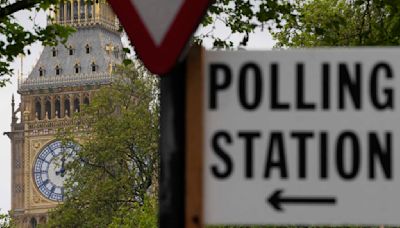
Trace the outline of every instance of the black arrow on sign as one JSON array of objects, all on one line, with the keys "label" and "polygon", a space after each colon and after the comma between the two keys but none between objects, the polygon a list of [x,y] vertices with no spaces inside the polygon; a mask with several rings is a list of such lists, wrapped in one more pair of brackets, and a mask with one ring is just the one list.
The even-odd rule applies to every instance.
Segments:
[{"label": "black arrow on sign", "polygon": [[309,206],[326,205],[335,205],[336,203],[336,198],[334,197],[284,197],[281,195],[283,191],[282,189],[278,189],[269,196],[266,200],[275,210],[279,211],[283,211],[282,206],[282,204],[288,204]]}]

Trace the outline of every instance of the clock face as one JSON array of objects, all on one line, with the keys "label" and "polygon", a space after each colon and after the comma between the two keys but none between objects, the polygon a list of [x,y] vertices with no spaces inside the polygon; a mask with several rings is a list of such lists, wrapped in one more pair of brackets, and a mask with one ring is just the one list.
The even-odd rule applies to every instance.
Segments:
[{"label": "clock face", "polygon": [[65,166],[68,162],[72,161],[74,154],[79,150],[79,146],[71,142],[64,144],[60,141],[55,141],[43,148],[39,153],[35,161],[33,170],[34,178],[35,183],[41,193],[47,198],[54,201],[63,201],[64,194],[64,190],[63,183],[67,176]]}]

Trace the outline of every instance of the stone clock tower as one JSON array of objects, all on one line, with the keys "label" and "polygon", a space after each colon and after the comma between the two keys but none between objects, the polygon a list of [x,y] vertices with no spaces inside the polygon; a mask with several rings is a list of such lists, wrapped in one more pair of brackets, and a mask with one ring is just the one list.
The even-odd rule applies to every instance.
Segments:
[{"label": "stone clock tower", "polygon": [[12,213],[19,227],[35,227],[39,224],[46,222],[48,210],[63,202],[63,180],[65,176],[64,163],[70,159],[70,155],[80,147],[73,144],[65,145],[56,140],[56,134],[58,129],[74,125],[72,118],[75,112],[79,112],[83,104],[89,104],[94,92],[102,85],[110,83],[115,65],[121,63],[124,55],[122,49],[118,22],[111,9],[104,0],[94,0],[89,2],[85,0],[64,0],[57,8],[55,15],[55,23],[75,27],[77,31],[69,39],[66,45],[60,44],[54,47],[45,47],[35,66],[27,78],[20,79],[18,91],[21,97],[21,103],[16,107],[13,96],[12,105],[12,117],[11,132],[6,133],[11,140],[12,166]]}]

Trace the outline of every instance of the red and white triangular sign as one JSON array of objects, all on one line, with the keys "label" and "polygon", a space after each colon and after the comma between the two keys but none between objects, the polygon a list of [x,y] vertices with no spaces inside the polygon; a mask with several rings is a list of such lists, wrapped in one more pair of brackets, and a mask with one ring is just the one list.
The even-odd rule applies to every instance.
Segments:
[{"label": "red and white triangular sign", "polygon": [[153,73],[158,74],[163,74],[172,69],[191,36],[199,24],[208,7],[212,1],[210,0],[108,0],[128,35],[139,57],[147,68]]}]

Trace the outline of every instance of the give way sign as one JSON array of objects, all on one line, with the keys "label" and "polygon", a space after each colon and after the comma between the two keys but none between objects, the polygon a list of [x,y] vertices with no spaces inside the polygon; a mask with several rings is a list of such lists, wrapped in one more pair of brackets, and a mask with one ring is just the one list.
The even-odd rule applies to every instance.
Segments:
[{"label": "give way sign", "polygon": [[168,72],[174,65],[179,57],[187,42],[199,24],[209,5],[213,1],[207,0],[108,0],[128,35],[139,57],[147,68],[153,73],[158,74],[163,74]]}]

